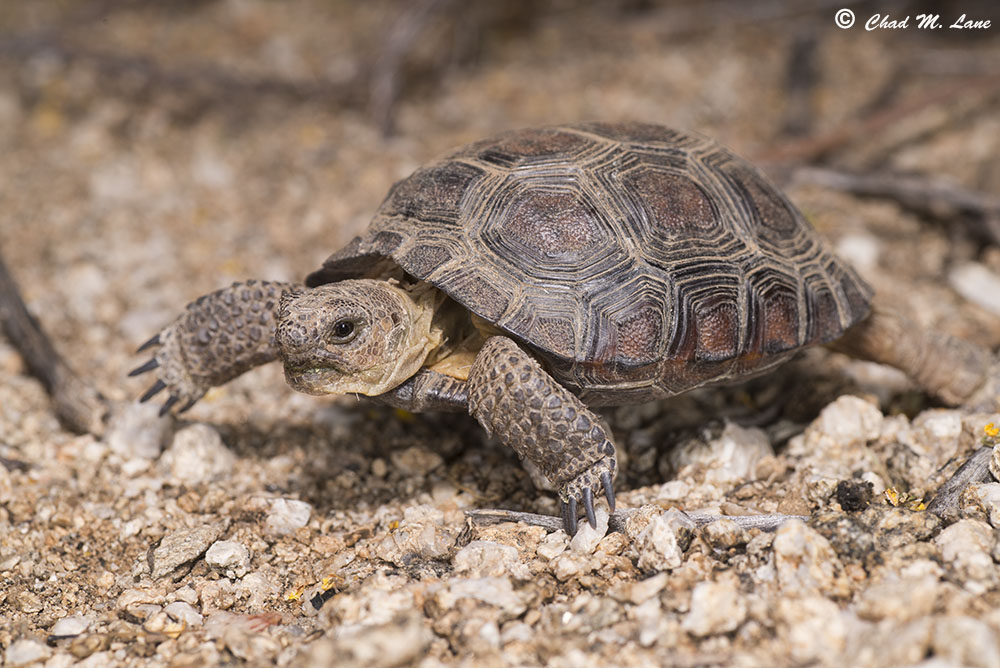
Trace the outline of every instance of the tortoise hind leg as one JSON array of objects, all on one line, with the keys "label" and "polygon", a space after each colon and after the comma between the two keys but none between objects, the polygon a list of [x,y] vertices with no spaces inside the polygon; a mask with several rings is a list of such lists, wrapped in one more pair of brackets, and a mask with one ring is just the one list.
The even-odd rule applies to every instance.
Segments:
[{"label": "tortoise hind leg", "polygon": [[529,355],[508,337],[495,336],[485,342],[471,369],[467,386],[469,411],[490,434],[495,434],[522,457],[530,459],[550,481],[558,486],[566,531],[572,535],[576,531],[578,508],[582,506],[591,525],[596,526],[593,502],[595,494],[605,493],[610,509],[614,510],[614,498],[611,484],[616,468],[615,448],[599,420],[578,398],[560,385]]},{"label": "tortoise hind leg", "polygon": [[988,408],[996,403],[995,383],[997,374],[996,363],[990,352],[971,343],[946,335],[927,331],[899,312],[876,302],[869,317],[848,330],[842,338],[832,344],[833,348],[855,357],[893,366],[903,371],[921,387],[948,405],[963,405],[975,408]]},{"label": "tortoise hind leg", "polygon": [[210,387],[224,384],[252,368],[277,359],[278,351],[274,343],[276,312],[283,292],[303,288],[288,283],[248,280],[203,296],[189,304],[179,317],[140,347],[139,351],[156,347],[152,358],[131,372],[131,376],[153,371],[157,379],[139,401],[146,401],[163,390],[167,390],[167,399],[161,409],[161,416],[179,404],[179,413],[191,407]]}]

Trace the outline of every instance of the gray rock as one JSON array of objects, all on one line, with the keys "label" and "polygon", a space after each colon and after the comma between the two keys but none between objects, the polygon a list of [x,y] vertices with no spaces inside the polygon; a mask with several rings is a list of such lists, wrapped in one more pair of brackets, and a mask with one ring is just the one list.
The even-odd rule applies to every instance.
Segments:
[{"label": "gray rock", "polygon": [[224,445],[218,432],[207,424],[193,424],[178,431],[174,436],[170,446],[160,457],[159,465],[162,470],[176,481],[186,484],[196,484],[220,479],[231,474],[237,462],[235,455]]},{"label": "gray rock", "polygon": [[137,564],[137,574],[142,575],[149,574],[154,580],[166,576],[179,567],[200,557],[221,534],[225,528],[223,523],[204,526],[175,531],[167,535],[161,540],[159,545]]},{"label": "gray rock", "polygon": [[724,484],[745,480],[751,477],[759,461],[763,458],[774,454],[767,435],[762,430],[754,428],[746,428],[727,422],[720,436],[706,441],[698,439],[690,440],[671,450],[668,456],[672,468],[677,471],[689,466],[697,467],[705,471],[705,480],[712,483]]},{"label": "gray rock", "polygon": [[995,314],[1000,315],[1000,276],[982,264],[975,262],[966,262],[951,269],[948,276],[949,282],[954,289],[966,299]]}]

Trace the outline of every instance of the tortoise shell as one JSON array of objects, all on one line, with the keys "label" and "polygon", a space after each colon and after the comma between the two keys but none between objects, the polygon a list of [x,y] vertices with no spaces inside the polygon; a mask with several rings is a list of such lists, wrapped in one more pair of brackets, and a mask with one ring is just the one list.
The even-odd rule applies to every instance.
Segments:
[{"label": "tortoise shell", "polygon": [[871,289],[828,250],[798,210],[751,165],[707,138],[654,125],[592,123],[514,131],[464,147],[393,185],[366,233],[332,256],[306,280],[309,286],[350,278],[377,275],[378,258],[390,258],[409,275],[432,284],[533,351],[558,381],[592,404],[628,404],[677,394],[698,386],[746,378],[778,364],[803,347],[832,340],[868,314]]}]

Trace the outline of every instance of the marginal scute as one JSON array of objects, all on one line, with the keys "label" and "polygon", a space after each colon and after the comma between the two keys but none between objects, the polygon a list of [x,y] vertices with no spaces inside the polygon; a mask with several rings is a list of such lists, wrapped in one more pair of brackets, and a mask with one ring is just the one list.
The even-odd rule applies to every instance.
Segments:
[{"label": "marginal scute", "polygon": [[482,170],[466,164],[457,162],[448,162],[419,169],[409,177],[395,184],[383,204],[382,209],[386,214],[402,216],[406,218],[444,223],[454,223],[458,221],[462,199],[472,184],[483,174]]},{"label": "marginal scute", "polygon": [[397,263],[409,276],[431,282],[460,304],[530,349],[557,381],[594,405],[645,401],[762,372],[807,345],[831,341],[867,314],[870,290],[858,276],[826,249],[802,215],[754,167],[711,141],[696,135],[640,123],[586,123],[508,133],[461,148],[396,184],[360,240],[330,258],[322,269],[309,277],[309,286]]},{"label": "marginal scute", "polygon": [[696,347],[695,358],[700,361],[717,362],[732,359],[737,356],[739,345],[739,319],[736,302],[723,293],[698,304],[695,317]]},{"label": "marginal scute", "polygon": [[460,153],[472,152],[476,157],[488,164],[507,167],[560,158],[571,158],[592,142],[579,135],[554,129],[541,128],[510,133],[501,136],[494,140],[487,140],[470,146],[471,151],[460,151]]},{"label": "marginal scute", "polygon": [[402,266],[413,275],[426,276],[445,263],[452,259],[451,253],[445,248],[428,244],[420,244],[405,253],[400,260]]}]

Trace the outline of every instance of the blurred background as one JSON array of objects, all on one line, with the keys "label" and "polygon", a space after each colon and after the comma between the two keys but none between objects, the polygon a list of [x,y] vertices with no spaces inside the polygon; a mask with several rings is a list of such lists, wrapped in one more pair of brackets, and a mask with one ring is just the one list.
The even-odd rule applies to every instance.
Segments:
[{"label": "blurred background", "polygon": [[[1000,339],[996,278],[1000,173],[1000,21],[996,3],[903,1],[881,3],[610,0],[467,1],[457,0],[212,0],[134,1],[33,0],[0,4],[0,245],[32,308],[82,373],[115,397],[132,396],[139,389],[122,381],[135,347],[198,295],[245,277],[298,280],[362,229],[392,183],[452,147],[511,128],[590,119],[635,119],[703,132],[761,165],[869,280],[928,323],[995,345]],[[909,15],[907,28],[865,31],[863,24],[875,14],[898,22]],[[938,13],[944,29],[920,30],[916,15]],[[990,28],[949,28],[963,13],[969,21],[992,20]],[[852,28],[837,27],[837,12],[848,7],[857,18]]]}]

